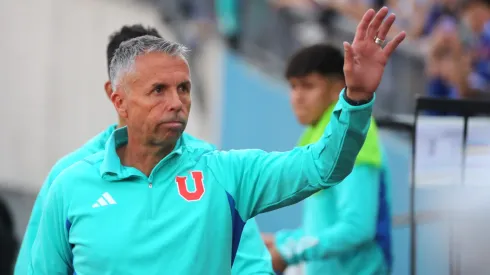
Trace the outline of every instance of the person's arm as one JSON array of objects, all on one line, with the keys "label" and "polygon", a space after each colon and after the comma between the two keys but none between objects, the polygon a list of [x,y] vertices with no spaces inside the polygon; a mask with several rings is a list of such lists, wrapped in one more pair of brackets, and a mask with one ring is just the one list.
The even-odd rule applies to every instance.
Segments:
[{"label": "person's arm", "polygon": [[32,247],[38,230],[44,205],[50,188],[54,180],[61,172],[79,159],[79,154],[69,154],[61,159],[53,166],[43,184],[38,194],[32,209],[28,224],[22,242],[20,250],[18,254],[14,272],[14,275],[23,275],[27,274],[28,267],[30,264]]},{"label": "person's arm", "polygon": [[304,230],[301,228],[297,228],[299,229],[289,230],[281,230],[277,232],[274,236],[276,242],[278,242],[280,240],[281,243],[288,239],[296,239],[300,238],[304,236]]},{"label": "person's arm", "polygon": [[32,249],[31,262],[29,270],[29,275],[69,275],[73,274],[71,248],[68,239],[70,223],[67,218],[67,213],[66,213],[62,186],[63,182],[58,178],[53,184],[49,191],[44,207],[35,241]]},{"label": "person's arm", "polygon": [[291,235],[287,237],[276,237],[276,245],[281,255],[288,265],[293,265],[303,261],[314,261],[352,251],[357,247],[365,243],[374,239],[376,232],[377,220],[379,203],[380,173],[380,168],[370,165],[363,164],[355,166],[352,173],[340,184],[330,191],[335,192],[337,200],[336,211],[338,215],[338,221],[332,226],[327,228],[322,232],[317,235]]},{"label": "person's arm", "polygon": [[271,257],[261,237],[259,229],[254,219],[250,219],[246,224],[243,231],[235,260],[232,267],[232,275],[241,275],[264,274],[271,275],[275,274],[272,269]]},{"label": "person's arm", "polygon": [[42,213],[43,206],[45,203],[51,182],[51,178],[52,177],[48,176],[40,190],[34,204],[32,209],[30,218],[21,244],[20,250],[18,254],[15,266],[14,275],[23,275],[27,274],[28,267],[30,264],[32,247],[37,233]]},{"label": "person's arm", "polygon": [[259,150],[242,150],[220,151],[211,156],[208,163],[213,176],[235,200],[235,207],[244,221],[261,213],[296,203],[318,191],[332,186],[343,180],[352,170],[356,158],[365,140],[370,124],[370,119],[374,97],[370,102],[357,106],[353,106],[346,101],[343,90],[333,112],[331,120],[322,137],[318,142],[304,147],[298,147],[288,152],[275,152],[269,153]]}]

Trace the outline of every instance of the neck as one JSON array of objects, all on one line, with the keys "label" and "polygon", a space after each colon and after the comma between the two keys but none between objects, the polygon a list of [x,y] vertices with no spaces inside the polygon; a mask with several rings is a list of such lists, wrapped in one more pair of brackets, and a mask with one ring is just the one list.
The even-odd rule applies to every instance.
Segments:
[{"label": "neck", "polygon": [[118,120],[117,129],[118,129],[122,127],[126,126],[126,124],[125,120],[121,117],[119,117]]},{"label": "neck", "polygon": [[149,176],[156,165],[171,152],[174,148],[176,144],[156,145],[149,145],[137,140],[129,138],[127,145],[120,147],[117,151],[123,165],[136,168],[142,172],[147,176]]}]

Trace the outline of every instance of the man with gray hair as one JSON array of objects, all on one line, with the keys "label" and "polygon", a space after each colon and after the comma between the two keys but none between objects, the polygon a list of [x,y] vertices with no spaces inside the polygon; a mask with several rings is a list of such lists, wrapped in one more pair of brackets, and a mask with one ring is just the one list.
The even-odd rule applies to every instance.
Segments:
[{"label": "man with gray hair", "polygon": [[[52,168],[36,198],[31,214],[17,258],[14,275],[26,275],[31,258],[31,251],[36,235],[41,217],[43,206],[47,197],[48,192],[54,179],[65,169],[84,158],[104,149],[105,143],[116,128],[125,127],[125,119],[120,117],[118,123],[111,125],[104,130],[81,147],[60,159]],[[236,257],[232,270],[232,274],[236,275],[261,274],[273,274],[271,263],[271,257],[266,248],[263,242],[256,222],[253,219],[248,221],[244,227]],[[107,47],[107,63],[109,68],[111,60],[120,44],[125,41],[145,35],[149,35],[157,37],[161,37],[156,29],[138,24],[134,25],[126,25],[111,35]],[[104,86],[106,94],[110,99],[112,92],[111,81],[107,81]],[[213,150],[214,146],[210,144],[209,148]]]},{"label": "man with gray hair", "polygon": [[64,170],[55,181],[50,189],[33,250],[30,274],[180,274],[230,274],[245,221],[261,213],[296,203],[318,191],[332,186],[341,181],[350,173],[368,130],[375,90],[379,84],[388,58],[405,37],[404,32],[382,47],[393,20],[383,22],[388,10],[383,8],[377,15],[374,10],[367,11],[357,30],[353,44],[344,43],[346,88],[342,91],[328,128],[318,142],[286,152],[267,153],[259,150],[220,151],[209,149],[209,145],[182,134],[186,125],[191,105],[189,68],[184,56],[186,47],[157,37],[143,36],[123,43],[115,54],[110,67],[111,82],[114,88],[111,99],[119,115],[125,119],[127,127],[116,130],[108,140],[104,151],[92,155]]}]

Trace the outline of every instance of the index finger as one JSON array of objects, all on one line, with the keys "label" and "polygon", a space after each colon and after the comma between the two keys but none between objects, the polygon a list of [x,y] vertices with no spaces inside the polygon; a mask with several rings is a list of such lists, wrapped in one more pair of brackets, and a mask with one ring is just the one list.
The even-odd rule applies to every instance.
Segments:
[{"label": "index finger", "polygon": [[355,37],[354,38],[354,42],[364,40],[366,36],[368,27],[375,15],[375,11],[372,9],[368,9],[370,10],[366,11],[358,25],[356,29]]}]

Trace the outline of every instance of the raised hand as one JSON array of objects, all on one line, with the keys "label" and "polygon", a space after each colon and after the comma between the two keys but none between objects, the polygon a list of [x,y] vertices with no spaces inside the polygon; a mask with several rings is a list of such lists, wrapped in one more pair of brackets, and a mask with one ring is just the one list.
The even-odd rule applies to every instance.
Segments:
[{"label": "raised hand", "polygon": [[351,46],[348,42],[344,42],[344,71],[348,98],[355,100],[363,100],[370,99],[380,83],[384,72],[384,69],[389,57],[405,38],[406,32],[400,32],[389,42],[384,47],[384,42],[391,27],[395,21],[396,17],[393,13],[386,18],[388,14],[388,8],[383,7],[376,13],[373,9],[369,9],[364,15],[357,27],[354,39]]}]

